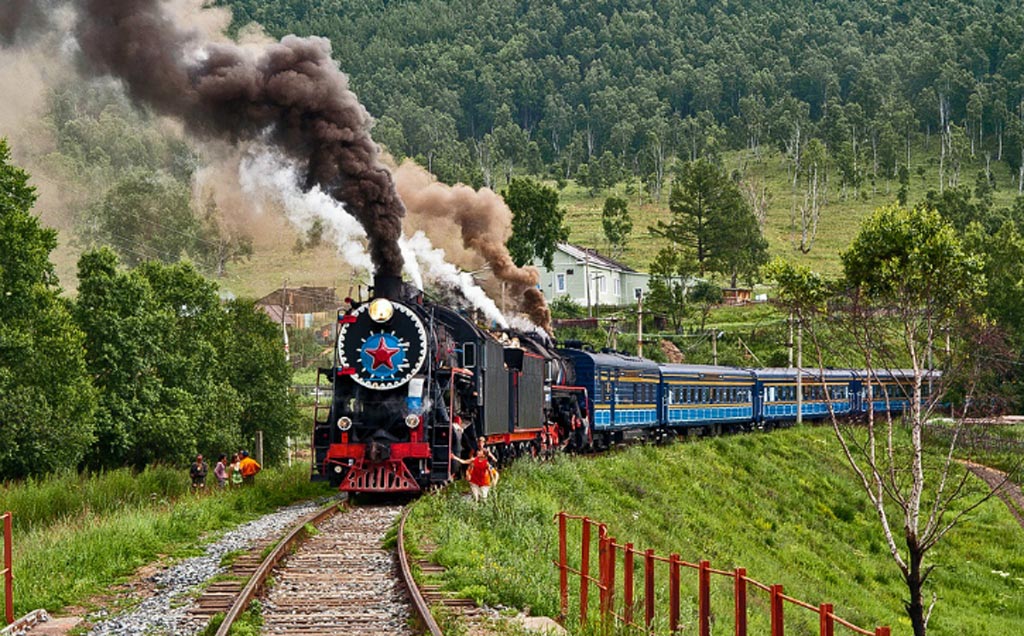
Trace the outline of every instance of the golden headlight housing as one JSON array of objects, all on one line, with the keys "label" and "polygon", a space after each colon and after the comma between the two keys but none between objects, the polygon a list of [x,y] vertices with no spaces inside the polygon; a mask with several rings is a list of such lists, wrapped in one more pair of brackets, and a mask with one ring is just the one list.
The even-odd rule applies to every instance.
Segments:
[{"label": "golden headlight housing", "polygon": [[381,323],[390,320],[394,313],[394,306],[388,299],[382,298],[378,298],[371,301],[368,311],[370,318],[376,322]]}]

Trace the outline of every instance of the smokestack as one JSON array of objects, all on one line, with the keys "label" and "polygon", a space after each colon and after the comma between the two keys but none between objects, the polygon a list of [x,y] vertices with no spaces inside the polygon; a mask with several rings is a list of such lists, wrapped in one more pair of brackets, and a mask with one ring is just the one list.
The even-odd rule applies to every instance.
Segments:
[{"label": "smokestack", "polygon": [[379,273],[374,276],[373,283],[374,296],[386,298],[392,300],[402,300],[403,281],[401,277],[382,273]]}]

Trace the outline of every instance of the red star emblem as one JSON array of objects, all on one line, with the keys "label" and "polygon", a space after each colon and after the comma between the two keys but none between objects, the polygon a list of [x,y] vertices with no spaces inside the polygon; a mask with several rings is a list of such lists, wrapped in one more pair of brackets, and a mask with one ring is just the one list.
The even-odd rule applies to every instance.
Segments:
[{"label": "red star emblem", "polygon": [[392,362],[393,356],[400,350],[397,348],[388,348],[385,342],[385,338],[381,336],[376,349],[367,349],[364,351],[373,358],[371,370],[375,370],[382,365],[393,370],[394,366]]}]

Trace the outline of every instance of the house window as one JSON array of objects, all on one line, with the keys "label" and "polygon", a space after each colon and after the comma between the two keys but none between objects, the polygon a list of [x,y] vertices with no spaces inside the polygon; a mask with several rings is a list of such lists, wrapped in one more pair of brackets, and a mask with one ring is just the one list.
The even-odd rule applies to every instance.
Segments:
[{"label": "house window", "polygon": [[606,281],[607,277],[605,275],[601,275],[598,279],[598,291],[604,294],[607,290],[607,285]]},{"label": "house window", "polygon": [[613,281],[613,294],[616,296],[621,296],[621,281],[617,276]]},{"label": "house window", "polygon": [[566,283],[565,274],[558,273],[560,274],[556,274],[556,292],[566,292]]}]

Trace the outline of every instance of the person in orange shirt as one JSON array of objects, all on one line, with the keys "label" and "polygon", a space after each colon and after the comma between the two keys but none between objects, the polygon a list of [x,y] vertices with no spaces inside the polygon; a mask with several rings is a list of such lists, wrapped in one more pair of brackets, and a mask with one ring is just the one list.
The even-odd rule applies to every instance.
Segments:
[{"label": "person in orange shirt", "polygon": [[239,471],[241,472],[243,483],[249,485],[253,484],[255,475],[261,470],[261,465],[249,456],[249,452],[244,450],[240,452],[242,457],[239,463]]},{"label": "person in orange shirt", "polygon": [[488,458],[496,462],[492,453],[481,444],[478,448],[475,456],[470,460],[464,460],[452,454],[451,458],[464,465],[469,465],[469,480],[474,501],[486,500],[492,483],[492,473]]}]

